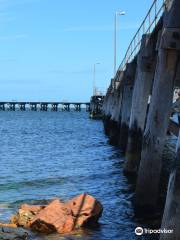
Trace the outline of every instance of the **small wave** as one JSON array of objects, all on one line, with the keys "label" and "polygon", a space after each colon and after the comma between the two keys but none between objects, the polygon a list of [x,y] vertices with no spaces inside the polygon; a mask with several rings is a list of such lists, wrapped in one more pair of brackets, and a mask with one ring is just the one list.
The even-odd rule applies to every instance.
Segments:
[{"label": "small wave", "polygon": [[12,189],[18,190],[24,188],[41,188],[51,186],[67,184],[68,182],[75,183],[83,180],[88,178],[90,180],[98,179],[102,179],[103,177],[106,179],[108,177],[106,173],[92,173],[87,176],[88,175],[80,175],[75,177],[73,176],[57,177],[45,178],[37,179],[26,181],[12,182],[1,184],[0,185],[0,193],[1,191],[14,190]]},{"label": "small wave", "polygon": [[13,208],[17,208],[21,205],[27,203],[25,204],[36,205],[48,205],[48,203],[52,200],[50,199],[24,199],[22,200],[18,200],[10,203],[11,206],[13,206]]},{"label": "small wave", "polygon": [[24,187],[32,187],[32,188],[36,187],[36,188],[38,187],[49,186],[47,185],[58,184],[56,183],[60,184],[64,183],[66,179],[66,177],[59,177],[55,178],[48,178],[36,179],[28,181],[11,182],[3,184],[0,184],[0,191],[16,189],[20,189]]},{"label": "small wave", "polygon": [[0,203],[0,210],[3,209],[7,209],[11,208],[11,204],[9,203]]}]

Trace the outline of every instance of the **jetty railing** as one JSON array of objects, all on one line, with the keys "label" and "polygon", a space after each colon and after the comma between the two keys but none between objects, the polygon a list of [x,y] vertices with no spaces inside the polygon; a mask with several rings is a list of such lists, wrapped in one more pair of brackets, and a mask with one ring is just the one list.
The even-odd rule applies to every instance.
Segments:
[{"label": "jetty railing", "polygon": [[155,28],[163,13],[166,5],[165,4],[167,0],[154,0],[152,5],[149,10],[145,18],[130,43],[124,58],[123,59],[118,69],[118,71],[122,71],[125,70],[126,66],[126,64],[132,61],[139,51],[140,49],[142,36],[145,34],[152,33],[152,32]]}]

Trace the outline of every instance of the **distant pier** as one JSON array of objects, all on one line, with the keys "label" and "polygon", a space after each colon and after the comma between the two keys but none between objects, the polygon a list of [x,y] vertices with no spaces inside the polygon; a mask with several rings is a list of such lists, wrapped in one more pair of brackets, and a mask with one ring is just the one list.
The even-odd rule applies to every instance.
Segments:
[{"label": "distant pier", "polygon": [[53,112],[62,111],[68,111],[73,110],[79,112],[83,109],[84,107],[87,112],[90,112],[90,103],[86,102],[22,102],[9,101],[5,102],[0,102],[0,111],[17,111],[15,110],[24,111],[28,110],[35,111],[55,111]]}]

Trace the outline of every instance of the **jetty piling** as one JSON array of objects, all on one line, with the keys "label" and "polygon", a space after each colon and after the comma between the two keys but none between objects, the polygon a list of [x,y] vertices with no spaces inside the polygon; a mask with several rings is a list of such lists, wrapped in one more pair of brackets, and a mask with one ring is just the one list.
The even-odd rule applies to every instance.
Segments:
[{"label": "jetty piling", "polygon": [[[178,123],[174,123],[170,117],[172,112],[174,91],[180,84],[180,0],[171,0],[161,1],[155,0],[143,22],[129,46],[126,54],[115,76],[112,80],[105,96],[102,109],[105,133],[109,136],[110,144],[119,145],[121,151],[125,153],[124,173],[137,176],[135,196],[135,209],[145,213],[145,210],[152,214],[156,211],[159,197],[159,187],[162,168],[162,156],[167,135],[168,130],[177,137],[180,126]],[[166,206],[162,226],[169,226],[167,223],[167,214],[173,218],[173,225],[176,230],[179,226],[179,215],[175,213],[175,209],[178,211],[180,203],[179,190],[178,186],[180,186],[179,168],[176,167],[171,175],[167,197]],[[127,74],[131,65],[134,64],[134,70],[132,69],[131,77]],[[179,231],[175,238],[170,237],[169,240],[180,239]],[[175,208],[172,216],[169,212],[170,208]],[[176,199],[178,205],[172,206]],[[179,159],[179,153],[177,150],[177,159]],[[143,36],[141,40],[139,36]],[[162,237],[161,239],[168,239]],[[155,13],[154,17],[151,16]]]},{"label": "jetty piling", "polygon": [[120,126],[119,141],[119,145],[122,151],[125,152],[126,150],[127,143],[128,137],[129,123],[131,111],[132,102],[132,98],[134,86],[134,82],[136,70],[137,59],[135,58],[133,62],[127,64],[126,69],[124,72],[122,80],[122,83],[123,87],[121,92],[122,96],[122,100],[120,114]]},{"label": "jetty piling", "polygon": [[[169,120],[172,106],[174,89],[175,78],[177,69],[177,65],[179,60],[179,51],[178,46],[176,43],[176,38],[173,36],[179,35],[179,42],[180,40],[180,29],[175,28],[176,26],[176,16],[174,11],[165,11],[165,17],[166,21],[164,23],[163,28],[161,32],[161,40],[158,47],[158,57],[157,61],[152,94],[148,115],[146,128],[144,134],[143,141],[143,145],[141,155],[141,160],[136,189],[136,204],[138,205],[150,207],[155,208],[157,203],[159,190],[159,185],[161,170],[162,162],[162,154],[169,123]],[[173,16],[173,22],[171,21]]]},{"label": "jetty piling", "polygon": [[37,103],[30,103],[30,110],[35,111],[37,111]]},{"label": "jetty piling", "polygon": [[128,140],[126,155],[126,159],[124,167],[125,174],[132,173],[136,174],[137,172],[140,160],[142,142],[142,138],[144,130],[146,118],[148,107],[148,103],[151,93],[152,86],[155,69],[156,55],[156,51],[153,51],[154,43],[155,43],[154,39],[150,38],[150,34],[145,34],[142,38],[140,51],[137,58],[137,66],[135,79],[135,83],[132,100],[132,105],[129,125]]}]

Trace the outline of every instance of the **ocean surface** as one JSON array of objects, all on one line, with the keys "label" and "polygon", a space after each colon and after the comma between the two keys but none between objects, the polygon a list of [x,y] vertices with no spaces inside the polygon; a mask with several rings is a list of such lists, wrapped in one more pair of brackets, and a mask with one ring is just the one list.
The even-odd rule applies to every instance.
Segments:
[{"label": "ocean surface", "polygon": [[100,200],[104,207],[104,211],[98,228],[91,230],[85,230],[69,236],[61,236],[56,234],[47,236],[41,235],[32,235],[31,239],[36,240],[82,239],[85,240],[119,240],[150,239],[145,237],[136,238],[134,231],[139,224],[134,215],[132,204],[132,199],[134,191],[134,186],[123,174],[122,170],[124,161],[118,149],[108,144],[108,140],[103,131],[103,125],[101,121],[90,120],[87,112],[32,112],[28,111],[24,112],[17,112],[0,112],[0,120],[1,118],[0,131],[1,140],[0,147],[0,221],[2,222],[7,221],[22,203],[36,204],[40,204],[48,200],[58,197],[65,200],[84,192],[88,193]]}]

